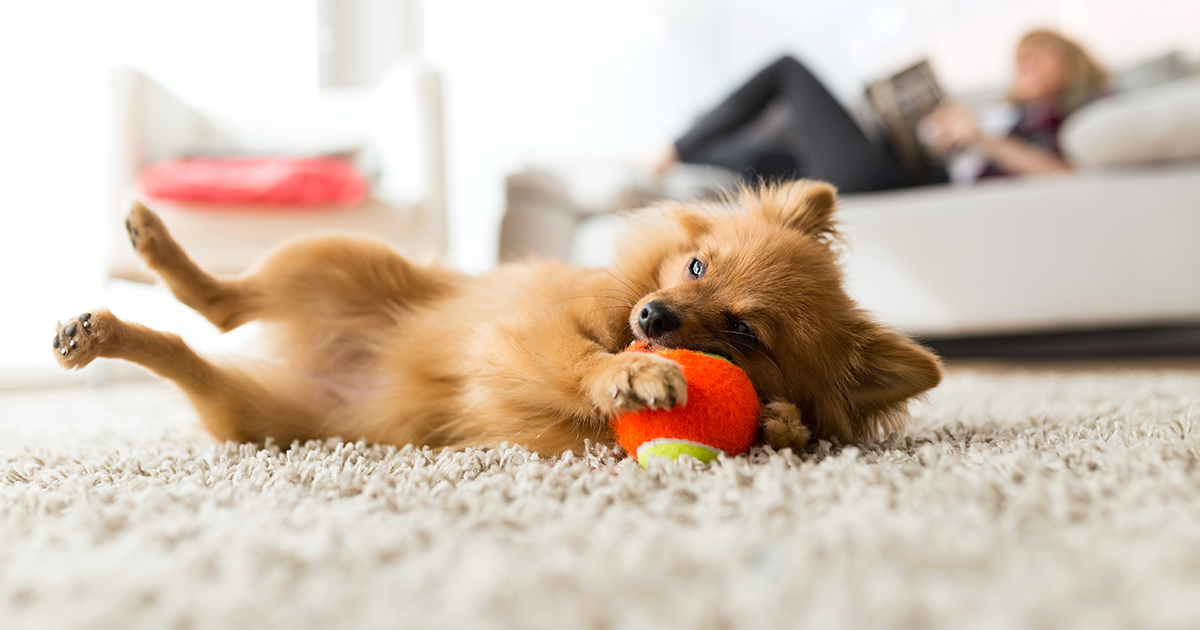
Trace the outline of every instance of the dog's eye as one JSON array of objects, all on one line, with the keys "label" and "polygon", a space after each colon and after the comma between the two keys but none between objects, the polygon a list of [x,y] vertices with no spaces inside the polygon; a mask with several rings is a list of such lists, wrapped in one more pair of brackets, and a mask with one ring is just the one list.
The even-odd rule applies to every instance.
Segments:
[{"label": "dog's eye", "polygon": [[742,321],[737,321],[733,323],[733,331],[739,336],[750,342],[757,342],[757,338],[752,329],[749,325]]},{"label": "dog's eye", "polygon": [[693,258],[689,263],[687,268],[690,275],[694,278],[699,278],[703,276],[705,269],[704,263],[697,258]]}]

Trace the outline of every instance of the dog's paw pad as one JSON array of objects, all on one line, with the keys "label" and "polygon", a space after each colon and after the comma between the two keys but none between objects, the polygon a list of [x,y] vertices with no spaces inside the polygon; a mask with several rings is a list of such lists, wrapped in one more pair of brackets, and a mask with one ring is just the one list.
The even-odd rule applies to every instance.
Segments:
[{"label": "dog's paw pad", "polygon": [[74,368],[83,367],[99,356],[99,347],[107,335],[97,335],[97,326],[102,320],[91,313],[84,313],[70,320],[65,324],[59,324],[57,332],[52,341],[52,346],[59,362],[63,367]]},{"label": "dog's paw pad", "polygon": [[152,211],[140,202],[135,202],[125,220],[125,227],[131,244],[134,250],[144,258],[157,256],[158,249],[163,247],[169,240],[162,237],[166,234],[165,228],[160,218]]},{"label": "dog's paw pad", "polygon": [[130,219],[126,217],[125,224],[126,230],[132,247],[136,250],[137,248],[137,238],[140,234],[140,230],[133,227]]}]

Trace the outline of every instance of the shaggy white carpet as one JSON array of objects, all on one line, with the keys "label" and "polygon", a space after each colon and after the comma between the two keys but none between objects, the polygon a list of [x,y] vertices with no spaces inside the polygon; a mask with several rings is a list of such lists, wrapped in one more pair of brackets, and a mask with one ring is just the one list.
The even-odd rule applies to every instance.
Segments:
[{"label": "shaggy white carpet", "polygon": [[648,628],[652,627],[967,628],[1200,628],[1200,473],[1194,424],[1200,409],[1200,371],[987,372],[959,369],[914,412],[917,423],[907,435],[850,449],[822,443],[801,455],[760,451],[704,469],[680,463],[643,470],[600,449],[585,457],[538,458],[517,447],[451,454],[334,443],[265,450],[207,442],[181,398],[158,385],[0,396],[0,628]]}]

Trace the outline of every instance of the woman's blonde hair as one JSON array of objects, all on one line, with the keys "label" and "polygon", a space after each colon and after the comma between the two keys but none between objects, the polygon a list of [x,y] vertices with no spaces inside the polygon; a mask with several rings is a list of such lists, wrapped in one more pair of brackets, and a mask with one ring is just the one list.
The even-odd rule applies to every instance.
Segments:
[{"label": "woman's blonde hair", "polygon": [[1067,73],[1066,85],[1059,97],[1059,102],[1064,114],[1068,114],[1097,97],[1109,82],[1108,72],[1078,43],[1056,32],[1049,30],[1034,30],[1023,36],[1016,49],[1016,55],[1019,60],[1023,51],[1032,46],[1049,46],[1059,51],[1063,56],[1066,63]]}]

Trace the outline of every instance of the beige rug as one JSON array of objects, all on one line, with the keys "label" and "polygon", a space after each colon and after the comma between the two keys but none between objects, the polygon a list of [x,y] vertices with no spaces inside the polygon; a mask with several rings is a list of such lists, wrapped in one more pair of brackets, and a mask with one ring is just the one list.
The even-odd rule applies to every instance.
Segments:
[{"label": "beige rug", "polygon": [[915,413],[917,424],[906,436],[844,450],[824,444],[798,456],[761,451],[703,469],[673,464],[645,471],[604,453],[542,460],[517,447],[453,454],[329,443],[268,450],[209,443],[194,427],[190,411],[171,390],[148,386],[0,395],[0,628],[733,628],[1200,628],[1200,439],[1193,429],[1200,413],[1200,371],[956,372]]}]

